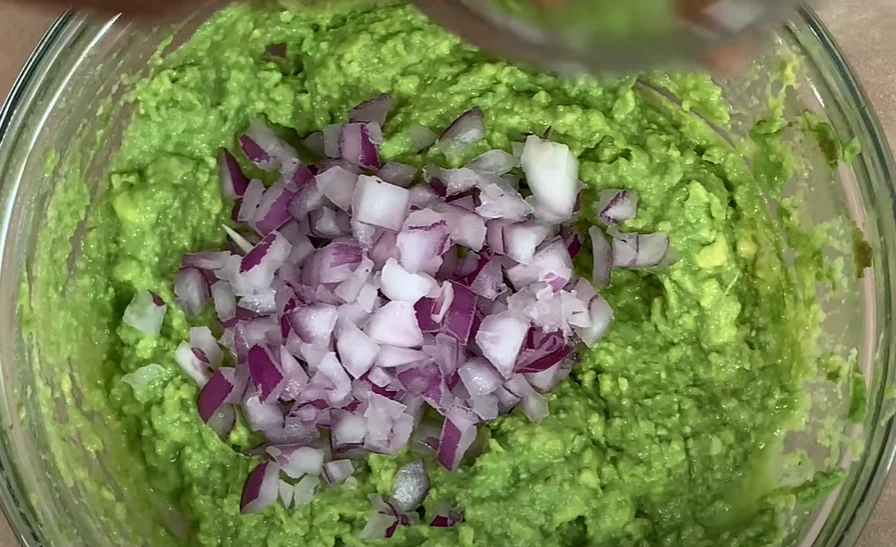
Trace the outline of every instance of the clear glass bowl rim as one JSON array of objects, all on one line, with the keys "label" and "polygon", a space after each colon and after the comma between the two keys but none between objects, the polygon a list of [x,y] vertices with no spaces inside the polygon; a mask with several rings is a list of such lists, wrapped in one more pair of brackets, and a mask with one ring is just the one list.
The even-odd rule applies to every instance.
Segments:
[{"label": "clear glass bowl rim", "polygon": [[[801,26],[797,41],[812,39],[819,50],[810,60],[821,68],[822,83],[837,92],[831,107],[845,114],[849,130],[862,144],[862,152],[855,161],[868,177],[880,181],[877,190],[885,190],[886,196],[879,196],[876,213],[890,215],[890,225],[896,215],[896,185],[896,166],[884,133],[863,89],[842,53],[816,13],[809,7],[801,6],[792,19]],[[0,212],[0,259],[7,265],[7,240],[17,235],[11,232],[14,199],[22,176],[15,162],[15,148],[28,133],[25,122],[35,105],[35,97],[42,92],[56,61],[87,26],[97,24],[82,13],[68,11],[60,14],[47,30],[22,69],[0,111],[0,173],[13,175],[0,179]],[[814,545],[851,547],[856,544],[880,497],[896,457],[896,419],[884,415],[884,389],[879,389],[877,405],[872,400],[868,407],[876,410],[867,423],[877,424],[867,433],[866,452],[839,494],[838,503],[826,522],[821,542]],[[25,547],[47,546],[38,513],[28,499],[28,485],[16,467],[11,438],[5,434],[10,408],[8,401],[2,401],[0,412],[3,428],[0,434],[0,506],[18,542]],[[896,229],[892,229],[894,240],[880,243],[889,264],[874,264],[885,270],[885,287],[877,295],[884,314],[896,313]],[[882,386],[896,385],[896,336],[891,340],[880,340],[876,359],[883,372]],[[0,397],[5,397],[7,376],[0,369]],[[0,278],[18,275],[14,272],[0,270]],[[108,27],[116,22],[115,15],[102,26]],[[883,323],[892,327],[892,320],[888,319]]]}]

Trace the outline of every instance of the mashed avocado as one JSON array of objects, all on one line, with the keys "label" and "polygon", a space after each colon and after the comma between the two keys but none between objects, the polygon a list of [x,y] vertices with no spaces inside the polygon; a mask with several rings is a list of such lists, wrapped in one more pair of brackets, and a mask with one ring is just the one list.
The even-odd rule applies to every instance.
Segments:
[{"label": "mashed avocado", "polygon": [[[277,504],[257,516],[238,514],[243,479],[254,464],[248,431],[239,427],[226,444],[200,422],[195,409],[196,386],[181,373],[172,357],[191,325],[174,303],[172,279],[182,253],[225,245],[221,225],[230,217],[229,205],[220,194],[215,155],[219,146],[231,147],[251,117],[263,117],[293,140],[342,119],[354,104],[388,91],[399,106],[386,125],[381,156],[409,163],[458,163],[490,148],[507,148],[524,134],[551,132],[579,156],[585,188],[584,222],[594,215],[592,198],[600,188],[631,188],[641,195],[640,211],[628,229],[669,232],[677,261],[667,268],[616,273],[605,295],[617,314],[611,333],[592,351],[582,352],[580,365],[550,399],[551,417],[538,426],[517,415],[501,418],[481,433],[479,457],[452,474],[429,464],[433,487],[425,506],[430,513],[440,501],[462,504],[466,521],[453,529],[399,528],[389,546],[660,546],[780,545],[784,538],[783,511],[797,496],[780,488],[772,471],[786,431],[804,419],[803,383],[814,367],[810,345],[820,318],[813,299],[802,299],[758,186],[741,157],[701,121],[666,102],[639,79],[556,78],[497,61],[455,40],[409,7],[335,9],[312,7],[272,10],[235,5],[216,15],[185,45],[162,61],[131,95],[133,118],[93,206],[83,180],[65,180],[52,199],[25,297],[26,326],[40,341],[37,348],[45,364],[74,362],[72,379],[39,394],[48,414],[55,403],[88,409],[56,426],[53,453],[66,477],[111,506],[109,518],[125,523],[142,502],[146,543],[164,545],[182,541],[165,529],[159,507],[172,507],[189,525],[178,532],[192,545],[345,546],[365,544],[358,536],[369,513],[368,493],[389,493],[392,476],[409,457],[371,456],[349,487],[325,488],[311,504],[287,511]],[[459,159],[415,155],[408,129],[416,123],[437,130],[474,105],[486,112],[487,139]],[[660,78],[707,119],[724,123],[730,113],[708,75],[689,74]],[[121,323],[122,312],[137,289],[152,289],[170,305],[160,337],[148,337]],[[119,487],[113,493],[68,456],[72,437],[108,461]],[[264,49],[275,42],[288,45],[286,61],[269,60]],[[86,213],[86,220],[69,275],[72,234]],[[153,374],[136,381],[134,371],[153,364]],[[91,433],[88,418],[102,422],[102,435]]]}]

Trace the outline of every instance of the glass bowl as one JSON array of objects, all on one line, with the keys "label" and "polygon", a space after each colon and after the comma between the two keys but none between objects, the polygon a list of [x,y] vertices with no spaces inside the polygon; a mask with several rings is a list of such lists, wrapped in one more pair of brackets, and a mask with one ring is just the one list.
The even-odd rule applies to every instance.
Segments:
[{"label": "glass bowl", "polygon": [[[165,538],[184,537],[186,522],[170,504],[152,491],[131,492],[114,480],[136,467],[107,449],[116,442],[116,431],[103,420],[102,410],[80,399],[78,383],[92,381],[88,371],[78,369],[78,375],[59,373],[79,368],[70,362],[48,375],[21,324],[20,303],[26,298],[38,233],[46,218],[48,201],[62,177],[79,176],[90,197],[118,143],[130,111],[125,99],[134,75],[144,74],[161,45],[168,50],[180,44],[210,15],[210,8],[187,15],[178,24],[170,44],[171,27],[141,28],[120,18],[98,19],[75,13],[62,14],[48,30],[20,76],[0,114],[0,201],[3,205],[0,227],[0,400],[0,503],[22,546],[53,545],[159,545],[159,523],[172,533]],[[786,108],[794,113],[809,110],[826,120],[843,142],[855,138],[863,149],[853,162],[830,171],[816,144],[801,174],[810,189],[812,221],[819,223],[838,215],[850,217],[873,249],[872,267],[850,284],[848,296],[829,309],[824,328],[839,343],[855,349],[868,389],[866,421],[845,433],[861,438],[862,450],[843,454],[838,464],[850,473],[817,509],[797,520],[792,535],[793,544],[823,546],[855,544],[882,490],[896,447],[892,402],[896,352],[893,317],[896,306],[896,215],[894,210],[893,159],[877,120],[861,88],[827,31],[812,11],[805,7],[777,31],[777,41],[802,59],[797,88],[788,96]],[[749,113],[751,101],[765,90],[761,78],[747,77],[718,81],[737,111]],[[733,119],[728,131],[741,134],[750,124],[749,116]],[[51,434],[48,424],[65,424],[66,436]],[[79,240],[79,231],[61,238],[62,244]],[[74,403],[82,411],[71,416],[65,411]],[[774,56],[762,61],[774,66]]]}]

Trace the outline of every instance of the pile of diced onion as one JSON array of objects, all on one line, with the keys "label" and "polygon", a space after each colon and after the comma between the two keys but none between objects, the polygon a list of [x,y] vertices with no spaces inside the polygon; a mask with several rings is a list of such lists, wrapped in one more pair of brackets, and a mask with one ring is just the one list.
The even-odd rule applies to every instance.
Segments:
[{"label": "pile of diced onion", "polygon": [[[595,289],[607,285],[612,267],[649,267],[662,263],[670,246],[666,234],[621,233],[616,225],[635,216],[638,195],[621,189],[601,192],[597,212],[606,229],[588,229],[594,256],[592,280],[575,277],[572,261],[583,241],[571,226],[578,206],[578,162],[567,146],[531,135],[510,152],[491,149],[457,170],[428,165],[420,174],[414,166],[380,160],[377,148],[393,101],[384,94],[353,108],[347,121],[306,137],[303,145],[322,159],[317,165],[304,165],[295,150],[263,123],[255,120],[239,140],[242,155],[258,169],[278,176],[271,186],[247,178],[231,152],[220,150],[220,172],[224,195],[234,200],[235,229],[225,226],[234,249],[185,254],[175,280],[176,300],[188,315],[197,315],[212,301],[224,335],[216,339],[207,327],[195,327],[174,355],[177,362],[200,387],[197,406],[200,418],[225,439],[241,414],[246,425],[268,439],[255,453],[267,456],[246,479],[241,504],[242,512],[259,512],[279,498],[285,506],[308,504],[324,481],[332,486],[350,480],[356,461],[370,453],[395,454],[409,445],[418,453],[431,454],[448,470],[456,470],[476,437],[478,427],[518,408],[535,423],[549,416],[545,395],[569,374],[578,342],[593,347],[611,324],[612,310]],[[417,523],[408,515],[424,500],[429,483],[422,463],[415,462],[399,471],[391,496],[373,499],[373,513],[364,537],[390,537],[397,526]],[[440,137],[419,126],[411,130],[420,152],[435,147],[447,155],[462,153],[485,137],[484,114],[477,107],[461,115]],[[143,291],[130,304],[124,321],[149,334],[158,333],[166,309],[159,297]],[[461,520],[459,508],[445,507],[427,523],[433,526],[452,526]],[[440,415],[440,424],[422,418],[425,405]]]}]

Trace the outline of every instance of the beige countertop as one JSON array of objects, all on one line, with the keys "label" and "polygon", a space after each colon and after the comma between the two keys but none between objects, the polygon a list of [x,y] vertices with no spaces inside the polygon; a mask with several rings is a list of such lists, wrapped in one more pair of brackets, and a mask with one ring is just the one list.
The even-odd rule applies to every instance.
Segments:
[{"label": "beige countertop", "polygon": [[[828,0],[825,6],[819,9],[825,22],[832,31],[858,75],[884,127],[890,143],[896,143],[896,49],[896,0]],[[0,0],[0,99],[5,97],[18,72],[52,18],[53,12],[32,6],[31,0],[23,0],[16,5]],[[877,508],[859,543],[859,547],[889,547],[896,544],[893,539],[896,535],[896,480],[893,474]],[[0,516],[0,547],[14,547],[19,545]]]}]

